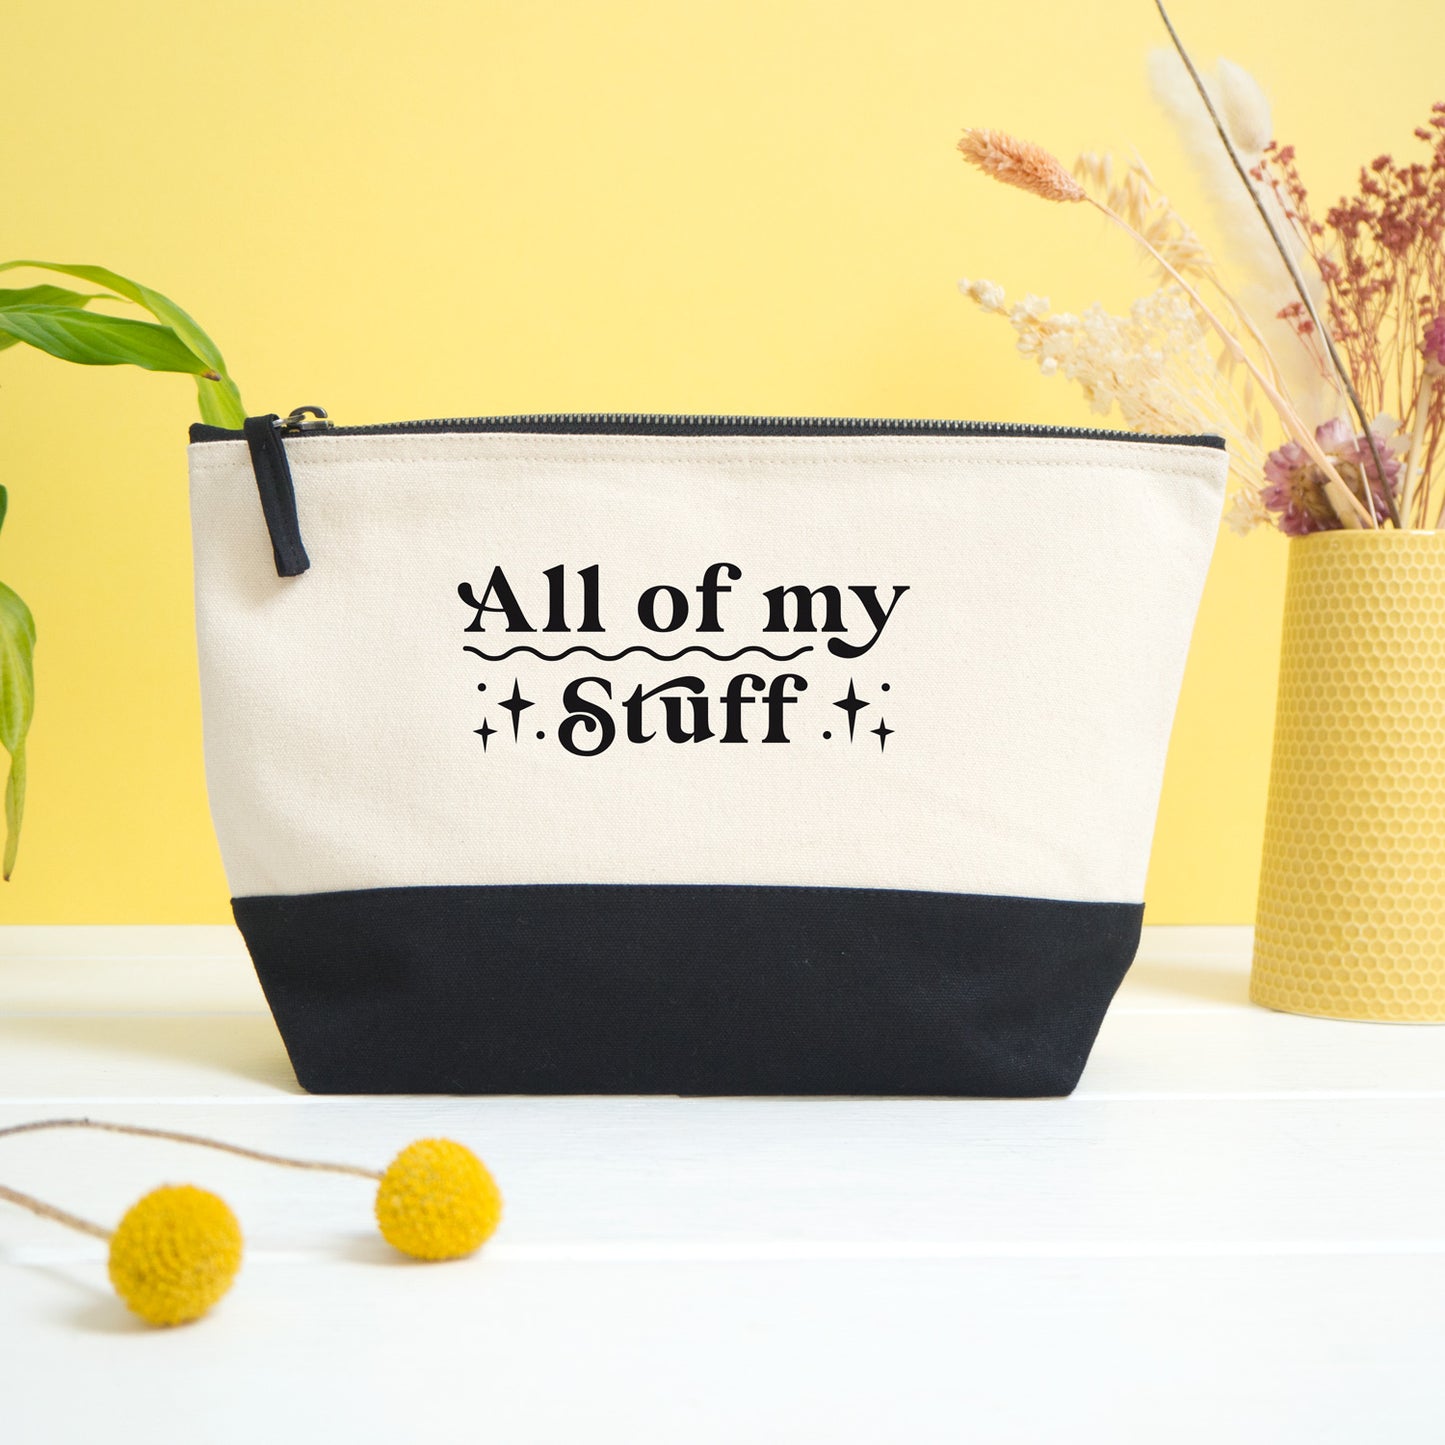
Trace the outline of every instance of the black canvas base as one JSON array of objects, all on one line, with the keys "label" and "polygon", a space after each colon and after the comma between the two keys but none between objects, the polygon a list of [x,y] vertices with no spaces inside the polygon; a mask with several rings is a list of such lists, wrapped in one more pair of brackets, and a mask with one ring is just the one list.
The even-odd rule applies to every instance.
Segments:
[{"label": "black canvas base", "polygon": [[1143,906],[888,890],[736,886],[540,885],[385,889],[236,899],[232,904],[301,1085],[318,1093],[659,1093],[709,1095],[1043,1096],[1068,1094],[1077,1083],[1105,1011],[1137,949]]}]

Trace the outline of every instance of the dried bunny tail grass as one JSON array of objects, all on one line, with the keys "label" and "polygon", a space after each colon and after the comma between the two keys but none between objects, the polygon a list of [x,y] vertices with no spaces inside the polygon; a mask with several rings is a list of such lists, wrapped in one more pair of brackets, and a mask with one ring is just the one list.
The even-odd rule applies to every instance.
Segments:
[{"label": "dried bunny tail grass", "polygon": [[[1293,281],[1267,229],[1260,225],[1253,197],[1240,186],[1236,171],[1184,62],[1173,49],[1157,49],[1149,55],[1149,74],[1154,97],[1168,116],[1201,181],[1234,282],[1239,307],[1274,349],[1288,392],[1304,418],[1313,425],[1338,411],[1337,386],[1323,348],[1303,337],[1279,313],[1297,298]],[[1248,168],[1259,166],[1272,135],[1271,108],[1262,90],[1246,70],[1221,57],[1207,85],[1226,131]],[[1258,194],[1297,261],[1307,252],[1275,195],[1266,188]],[[1322,292],[1318,281],[1309,282],[1317,300]]]},{"label": "dried bunny tail grass", "polygon": [[1216,61],[1215,78],[1219,108],[1231,137],[1243,152],[1261,153],[1274,137],[1271,107],[1263,89],[1247,70],[1223,56]]},{"label": "dried bunny tail grass", "polygon": [[[1331,333],[1321,319],[1307,283],[1283,233],[1250,178],[1248,169],[1193,59],[1179,35],[1162,0],[1155,0],[1156,8],[1178,56],[1184,64],[1235,171],[1270,236],[1325,349],[1362,428],[1378,476],[1384,477],[1385,471],[1369,416]],[[1384,486],[1384,498],[1391,522],[1397,528],[1402,528],[1402,519],[1392,489]],[[1312,434],[1306,427],[1300,439],[1317,464],[1320,460],[1311,448]],[[1339,484],[1338,490],[1350,495],[1331,466],[1323,465],[1327,478]],[[1372,504],[1366,515],[1371,526],[1379,526]],[[1303,427],[1297,413],[1290,419]]]},{"label": "dried bunny tail grass", "polygon": [[1079,202],[1087,199],[1085,190],[1056,158],[1040,146],[999,131],[984,129],[966,129],[958,143],[958,149],[966,160],[993,178],[1050,201]]}]

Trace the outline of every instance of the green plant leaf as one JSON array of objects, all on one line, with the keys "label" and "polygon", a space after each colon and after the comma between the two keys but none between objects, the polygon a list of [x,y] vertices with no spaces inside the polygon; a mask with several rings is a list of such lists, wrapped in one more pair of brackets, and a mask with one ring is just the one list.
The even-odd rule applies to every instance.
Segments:
[{"label": "green plant leaf", "polygon": [[[196,375],[201,418],[212,424],[239,430],[247,413],[219,350],[191,316],[164,295],[102,267],[20,260],[0,263],[0,271],[29,268],[52,271],[108,288],[108,293],[91,294],[47,284],[21,288],[0,288],[0,351],[22,341],[61,359],[85,365],[132,364],[152,370]],[[22,598],[0,582],[0,741],[10,758],[5,794],[6,834],[0,873],[10,879],[17,855],[26,791],[26,741],[34,709],[34,619]],[[151,313],[155,323],[87,311],[88,303],[96,299],[133,301]],[[4,521],[8,503],[7,489],[0,485],[0,527]]]},{"label": "green plant leaf", "polygon": [[[44,284],[23,288],[0,288],[0,310],[18,306],[45,305],[63,305],[85,307],[89,301],[98,299],[117,300],[124,299],[102,293],[82,293],[57,286]],[[0,351],[19,343],[20,338],[8,333],[0,333]]]},{"label": "green plant leaf", "polygon": [[208,424],[235,430],[242,429],[247,413],[235,383],[228,375],[221,375],[220,380],[211,380],[204,376],[197,376],[198,401],[202,420]]},{"label": "green plant leaf", "polygon": [[53,305],[68,305],[84,307],[89,301],[98,299],[119,300],[123,298],[102,293],[81,293],[62,287],[46,284],[22,288],[0,288],[0,310],[12,306]]},{"label": "green plant leaf", "polygon": [[31,260],[17,260],[0,263],[0,271],[21,268],[41,269],[75,277],[102,286],[144,307],[160,322],[174,330],[184,343],[212,369],[224,374],[226,369],[221,353],[204,331],[184,310],[162,294],[102,267],[89,265],[70,265]]},{"label": "green plant leaf", "polygon": [[207,371],[209,365],[186,346],[171,328],[148,322],[91,312],[68,306],[31,306],[0,309],[0,330],[62,360],[85,365],[133,364],[149,370],[195,374]]},{"label": "green plant leaf", "polygon": [[6,833],[2,864],[0,868],[0,880],[7,882],[11,879],[17,858],[24,809],[27,775],[26,751],[23,742],[11,755],[5,793]]},{"label": "green plant leaf", "polygon": [[3,876],[7,881],[12,874],[17,853],[24,806],[26,779],[25,741],[34,711],[34,679],[33,656],[36,637],[34,621],[27,606],[12,589],[0,582],[0,743],[11,757],[5,797],[6,837],[3,858]]},{"label": "green plant leaf", "polygon": [[[100,266],[55,263],[33,260],[18,260],[0,263],[0,271],[24,267],[50,271],[99,285],[142,306],[181,340],[207,366],[196,369],[198,396],[202,418],[211,424],[240,429],[247,413],[237,388],[230,376],[219,348],[189,314],[163,294]],[[207,370],[215,372],[220,380],[209,380],[202,375]]]}]

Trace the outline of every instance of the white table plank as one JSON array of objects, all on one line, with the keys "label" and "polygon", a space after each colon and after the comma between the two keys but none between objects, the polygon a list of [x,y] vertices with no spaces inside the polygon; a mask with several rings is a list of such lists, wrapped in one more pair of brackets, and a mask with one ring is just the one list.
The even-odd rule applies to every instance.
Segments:
[{"label": "white table plank", "polygon": [[238,930],[230,926],[186,927],[94,926],[63,928],[0,926],[0,1015],[16,1013],[265,1012],[265,1002]]},{"label": "white table plank", "polygon": [[396,1442],[471,1440],[540,1445],[577,1441],[709,1445],[749,1442],[896,1442],[918,1445],[1095,1441],[1144,1445],[1425,1444],[1445,1432],[1445,1407],[1438,1386],[1445,1260],[997,1261],[850,1264],[527,1264],[496,1259],[436,1267],[383,1264],[366,1257],[311,1267],[249,1267],[232,1295],[204,1325],[158,1335],[139,1331],[105,1292],[98,1264],[6,1272],[6,1313],[26,1320],[22,1360],[10,1352],[5,1390],[6,1439],[55,1445],[194,1440],[209,1445],[315,1441]]},{"label": "white table plank", "polygon": [[[618,1248],[637,1258],[892,1255],[914,1249],[931,1257],[981,1253],[1220,1253],[1302,1249],[1323,1254],[1400,1248],[1445,1253],[1445,1151],[1438,1148],[1445,1112],[1439,1100],[1062,1102],[583,1099],[305,1099],[283,1110],[248,1101],[108,1105],[95,1116],[199,1132],[278,1152],[381,1166],[409,1139],[440,1133],[466,1142],[490,1163],[510,1203],[499,1245],[531,1257],[605,1257]],[[113,1218],[157,1180],[190,1180],[221,1190],[243,1214],[259,1249],[324,1252],[330,1236],[369,1229],[369,1185],[343,1177],[318,1178],[168,1144],[70,1135],[0,1139],[0,1178],[75,1210]],[[6,1212],[4,1240],[61,1252],[90,1249],[87,1239]],[[35,1115],[11,1102],[0,1108],[0,1125]]]},{"label": "white table plank", "polygon": [[298,1096],[301,1092],[272,1019],[263,1013],[115,1013],[93,1015],[71,1014],[0,1015],[0,1098],[50,1100],[121,1098]]}]

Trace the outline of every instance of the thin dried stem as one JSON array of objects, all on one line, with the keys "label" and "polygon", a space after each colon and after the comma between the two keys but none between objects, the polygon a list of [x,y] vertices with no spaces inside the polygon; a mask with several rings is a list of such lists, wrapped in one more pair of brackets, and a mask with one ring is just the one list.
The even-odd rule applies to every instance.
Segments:
[{"label": "thin dried stem", "polygon": [[1414,424],[1406,460],[1406,471],[1401,493],[1401,508],[1406,518],[1410,516],[1417,486],[1424,470],[1425,435],[1433,402],[1435,380],[1434,367],[1426,366],[1416,404]]},{"label": "thin dried stem", "polygon": [[[1278,388],[1283,392],[1287,391],[1279,363],[1249,313],[1222,281],[1212,258],[1159,187],[1143,159],[1136,152],[1129,168],[1146,189],[1145,194],[1156,215],[1172,221],[1183,237],[1187,237],[1196,250],[1192,267],[1210,286],[1217,297],[1228,309],[1232,317],[1250,334],[1270,370]],[[1135,227],[1148,233],[1148,228],[1140,225],[1126,212],[1121,212]],[[1085,158],[1081,156],[1074,170],[1078,175],[1085,166]],[[1112,194],[1104,198],[1112,209],[1118,209]]]},{"label": "thin dried stem", "polygon": [[234,1145],[205,1136],[148,1127],[113,1123],[80,1118],[63,1118],[38,1121],[0,1128],[0,1138],[49,1129],[88,1129],[137,1137],[154,1138],[203,1147],[266,1163],[298,1169],[336,1173],[378,1181],[383,1177],[382,1172],[352,1165],[294,1158]]},{"label": "thin dried stem", "polygon": [[0,1184],[0,1199],[24,1208],[37,1215],[75,1230],[106,1241],[111,1238],[111,1231],[90,1221],[49,1204],[35,1197]]},{"label": "thin dried stem", "polygon": [[[1369,417],[1329,330],[1322,322],[1301,272],[1250,179],[1247,170],[1222,121],[1195,65],[1172,22],[1162,0],[1155,0],[1161,19],[1202,100],[1233,166],[1252,200],[1321,339],[1358,418],[1374,463],[1391,520],[1397,528],[1402,526],[1401,515],[1389,484]],[[1373,500],[1368,511],[1375,526]],[[1366,477],[1365,488],[1367,496],[1371,490]]]},{"label": "thin dried stem", "polygon": [[1276,388],[1270,379],[1204,300],[1197,290],[1158,250],[1151,242],[1108,206],[1088,195],[1087,202],[1146,249],[1179,285],[1220,337],[1227,349],[1244,365],[1287,426],[1293,429],[1300,444],[1324,473],[1328,481],[1336,482],[1362,518],[1377,526],[1372,507],[1368,511],[1345,485],[1337,470],[1308,427],[1298,415],[1292,405]]}]

